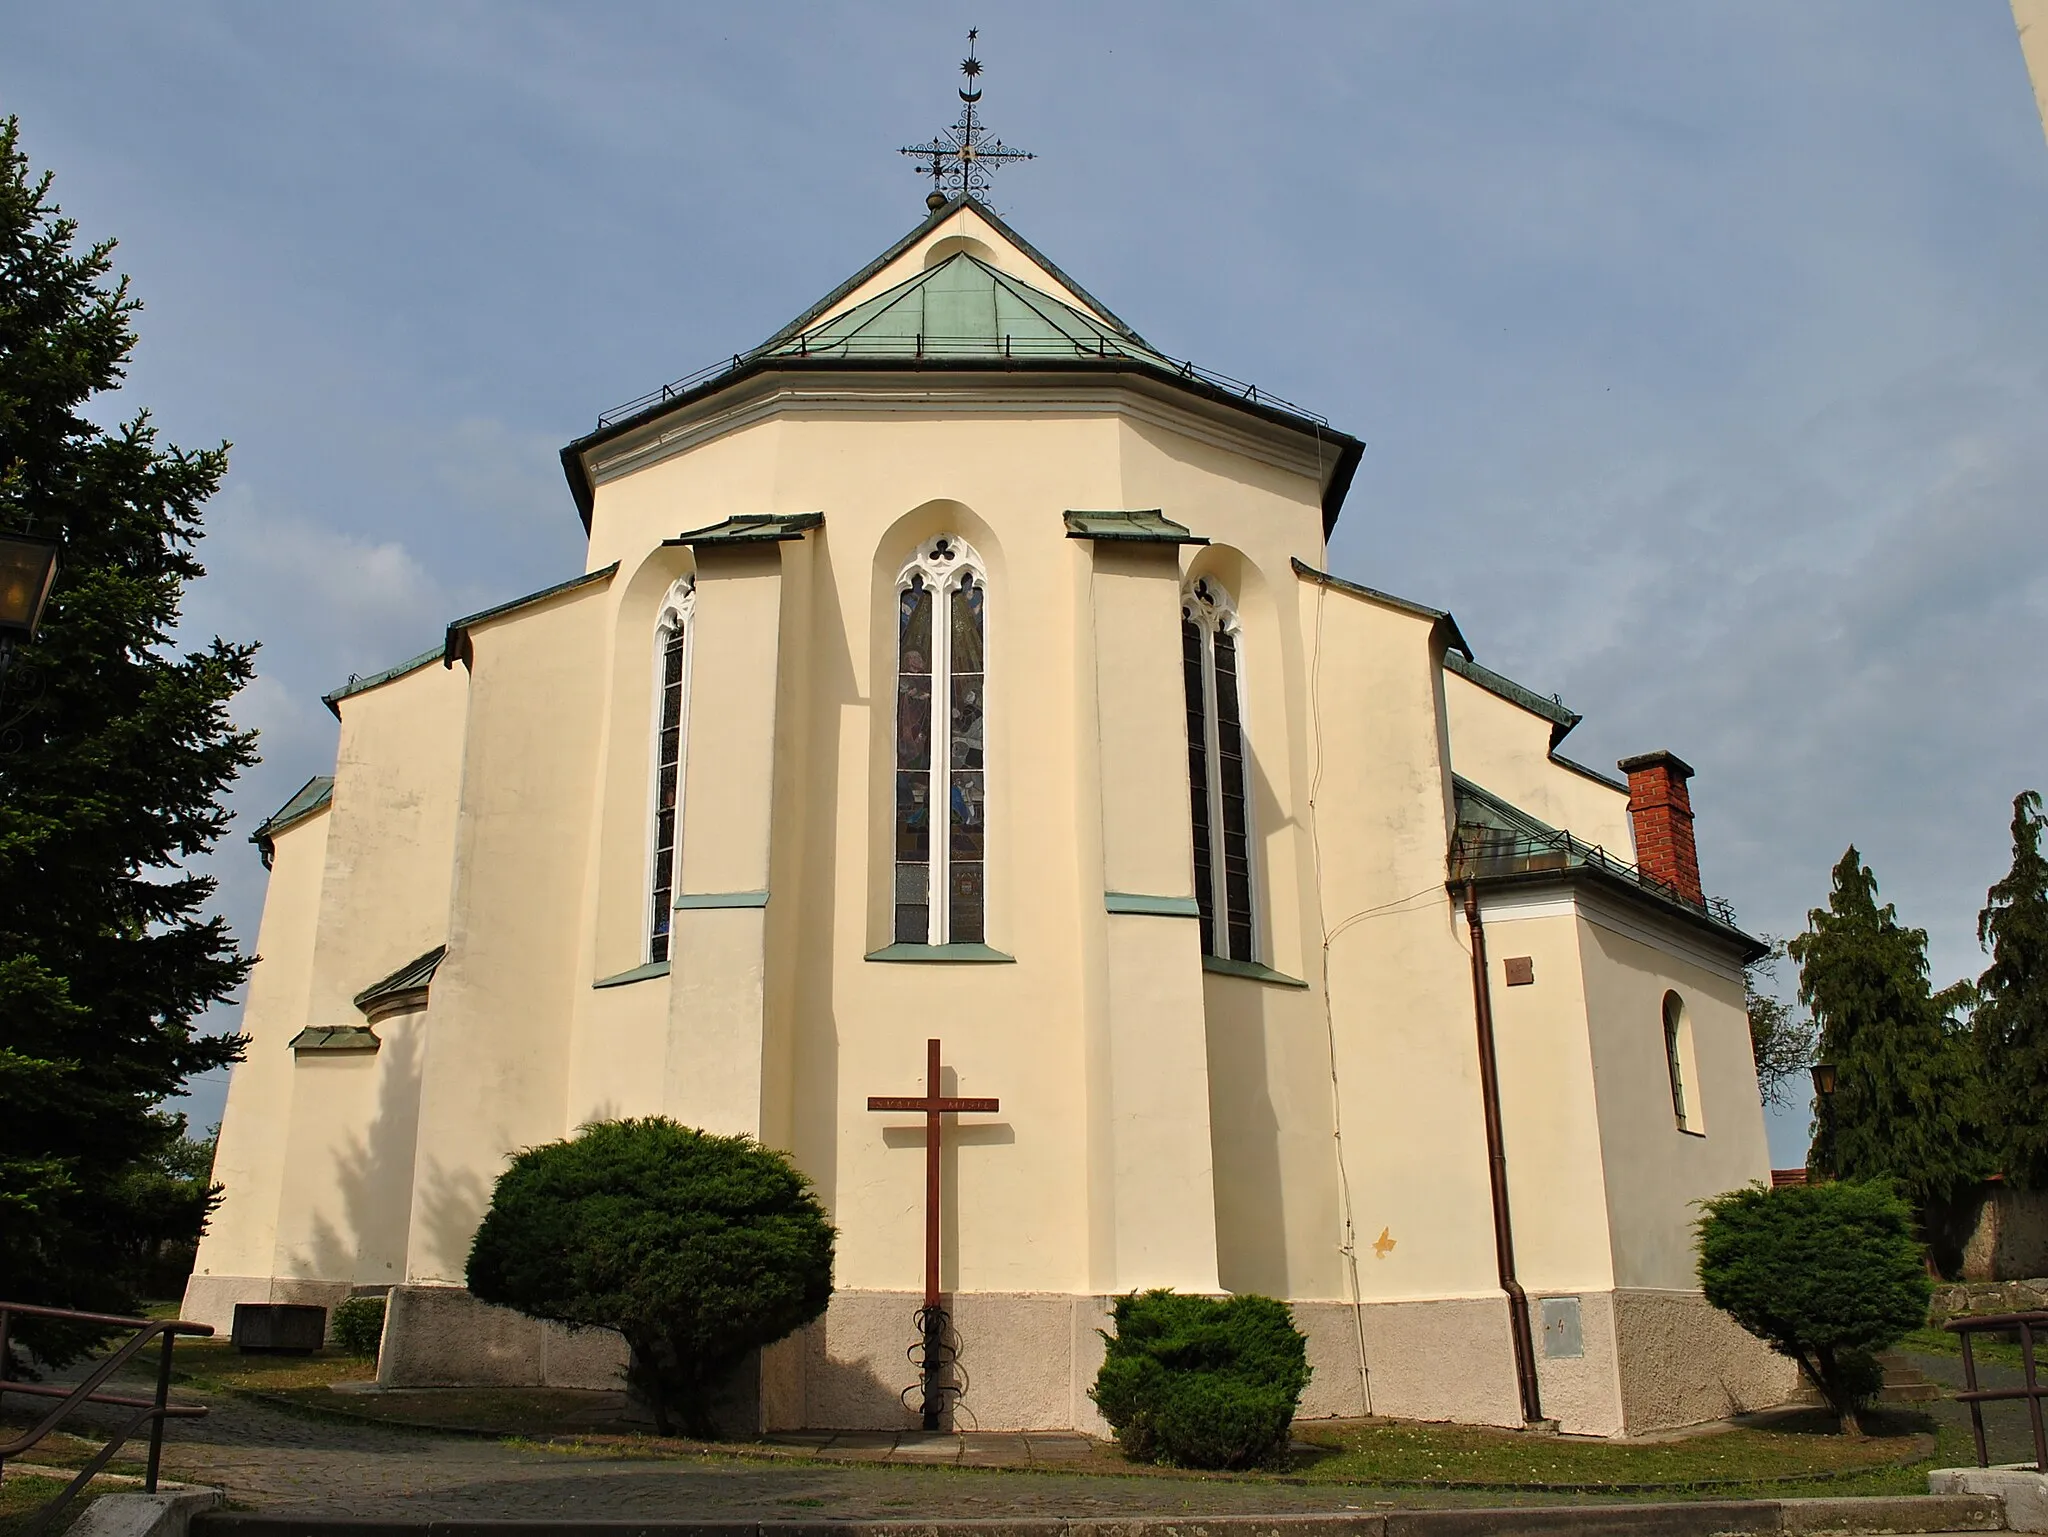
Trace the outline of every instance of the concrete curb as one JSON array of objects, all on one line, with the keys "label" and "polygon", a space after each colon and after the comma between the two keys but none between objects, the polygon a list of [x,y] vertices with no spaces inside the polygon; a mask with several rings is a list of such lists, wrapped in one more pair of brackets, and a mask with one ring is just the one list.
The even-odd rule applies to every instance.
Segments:
[{"label": "concrete curb", "polygon": [[1936,1469],[1929,1473],[1929,1490],[1936,1495],[1973,1494],[1997,1497],[2004,1503],[2009,1529],[2024,1532],[2048,1532],[2048,1476],[2029,1463],[1981,1468]]},{"label": "concrete curb", "polygon": [[192,1537],[550,1537],[1721,1537],[1725,1534],[1859,1534],[2002,1531],[2005,1527],[2004,1505],[1997,1497],[1971,1494],[1533,1507],[1503,1507],[1268,1516],[1134,1517],[1118,1520],[1067,1519],[831,1521],[808,1522],[458,1519],[388,1520],[225,1512],[203,1515],[193,1524]]},{"label": "concrete curb", "polygon": [[186,1537],[194,1519],[224,1502],[221,1490],[194,1486],[167,1487],[160,1485],[158,1493],[128,1492],[104,1494],[93,1500],[67,1531],[66,1537]]}]

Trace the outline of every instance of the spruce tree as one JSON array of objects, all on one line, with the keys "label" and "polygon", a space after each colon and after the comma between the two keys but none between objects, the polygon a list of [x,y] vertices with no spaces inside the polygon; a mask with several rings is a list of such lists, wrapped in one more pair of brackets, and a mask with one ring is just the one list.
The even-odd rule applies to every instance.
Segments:
[{"label": "spruce tree", "polygon": [[1799,997],[1820,1029],[1820,1055],[1837,1069],[1831,1104],[1818,1108],[1813,1165],[1823,1175],[1854,1179],[1890,1178],[1922,1214],[1986,1172],[1975,1134],[1976,1078],[1966,1039],[1955,1018],[1972,991],[1965,982],[1935,994],[1929,984],[1925,931],[1900,927],[1892,904],[1879,905],[1877,879],[1852,845],[1834,869],[1829,907],[1810,911],[1808,930],[1787,943],[1800,969]]},{"label": "spruce tree", "polygon": [[2042,797],[2031,790],[2014,798],[2012,826],[2013,860],[2009,873],[1988,891],[1987,905],[1979,915],[1978,936],[1993,958],[1978,984],[1978,1001],[1973,1020],[1984,1076],[1986,1122],[2005,1176],[2022,1189],[2048,1187],[2048,861],[2042,854]]},{"label": "spruce tree", "polygon": [[[0,693],[0,1296],[103,1312],[132,1310],[168,1230],[163,1171],[177,1164],[184,1121],[158,1108],[194,1074],[235,1060],[241,1038],[195,1034],[197,1017],[236,988],[248,969],[222,919],[203,915],[215,883],[185,868],[226,830],[221,793],[255,757],[253,734],[234,730],[227,706],[251,675],[254,647],[219,641],[183,653],[173,644],[183,585],[204,574],[194,555],[203,505],[225,473],[226,448],[189,452],[161,443],[145,412],[105,428],[87,414],[120,384],[135,341],[127,279],[110,277],[112,241],[83,245],[49,196],[50,176],[32,177],[12,118],[0,124],[0,530],[58,538],[61,567],[38,640],[19,649]],[[186,1199],[169,1225],[195,1236],[207,1202]]]}]

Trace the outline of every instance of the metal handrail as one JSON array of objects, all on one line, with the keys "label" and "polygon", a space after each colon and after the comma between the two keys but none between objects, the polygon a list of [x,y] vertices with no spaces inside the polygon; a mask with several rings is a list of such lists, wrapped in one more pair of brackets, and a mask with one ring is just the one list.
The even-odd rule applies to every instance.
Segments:
[{"label": "metal handrail", "polygon": [[[2048,1390],[2038,1382],[2035,1330],[2048,1328],[2048,1311],[1953,1318],[1943,1326],[1960,1337],[1966,1389],[1953,1396],[1969,1405],[1978,1467],[1989,1467],[1981,1407],[1984,1402],[2024,1400],[2028,1406],[2036,1455],[2035,1471],[2048,1473],[2048,1433],[2044,1433],[2042,1401]],[[2024,1386],[2004,1389],[1982,1389],[1978,1386],[1970,1336],[1977,1333],[2016,1330],[2020,1335],[2024,1373]]]},{"label": "metal handrail", "polygon": [[[1328,418],[1277,394],[1196,363],[1129,347],[1113,338],[1098,338],[1092,350],[1080,339],[1064,337],[1017,340],[1007,335],[997,340],[986,337],[954,338],[934,334],[916,338],[916,355],[921,358],[930,343],[943,343],[950,347],[968,346],[991,359],[1091,357],[1118,357],[1163,375],[1197,381],[1255,404],[1271,407],[1327,428]],[[841,337],[812,350],[812,337],[806,332],[777,347],[764,347],[724,359],[599,414],[596,428],[601,432],[650,408],[684,396],[698,386],[738,372],[756,362],[792,357],[785,348],[797,346],[796,360],[893,356],[903,347],[900,336],[867,340]]]},{"label": "metal handrail", "polygon": [[[34,1447],[83,1405],[90,1403],[137,1410],[84,1466],[70,1484],[23,1529],[22,1537],[38,1537],[91,1481],[145,1421],[151,1424],[145,1490],[157,1492],[164,1422],[169,1418],[197,1418],[208,1414],[206,1406],[170,1403],[169,1398],[173,1346],[176,1335],[212,1336],[213,1326],[180,1320],[152,1320],[0,1301],[0,1398],[9,1393],[62,1401],[41,1421],[15,1439],[0,1443],[0,1466]],[[135,1329],[137,1333],[73,1387],[21,1382],[9,1379],[11,1320],[16,1317],[32,1317],[110,1329]],[[122,1367],[136,1357],[152,1339],[161,1339],[155,1393],[148,1399],[96,1391]]]},{"label": "metal handrail", "polygon": [[1452,839],[1449,861],[1451,880],[1462,881],[1468,878],[1566,868],[1576,865],[1595,867],[1694,909],[1731,928],[1738,925],[1733,905],[1719,897],[1703,897],[1696,902],[1674,884],[1608,852],[1602,845],[1588,843],[1565,830],[1549,835],[1508,832],[1484,823],[1460,822]]}]

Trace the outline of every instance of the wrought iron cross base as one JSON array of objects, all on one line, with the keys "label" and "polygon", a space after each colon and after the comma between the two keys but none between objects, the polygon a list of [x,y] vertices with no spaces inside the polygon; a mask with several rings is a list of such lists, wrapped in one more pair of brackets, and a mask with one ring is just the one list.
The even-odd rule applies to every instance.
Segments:
[{"label": "wrought iron cross base", "polygon": [[934,1303],[920,1307],[913,1317],[920,1341],[912,1347],[912,1358],[919,1370],[918,1387],[921,1393],[921,1427],[928,1432],[943,1429],[946,1394],[958,1394],[959,1386],[948,1380],[957,1357],[957,1349],[949,1337],[950,1317],[944,1308]]}]

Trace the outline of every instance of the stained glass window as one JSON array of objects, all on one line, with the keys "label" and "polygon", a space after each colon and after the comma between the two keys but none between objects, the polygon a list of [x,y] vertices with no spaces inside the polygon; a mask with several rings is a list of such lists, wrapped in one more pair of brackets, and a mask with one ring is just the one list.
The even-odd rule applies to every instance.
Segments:
[{"label": "stained glass window", "polygon": [[942,537],[926,542],[904,572],[899,584],[894,827],[894,939],[901,944],[984,943],[986,831],[985,693],[986,585],[974,553],[958,539]]},{"label": "stained glass window", "polygon": [[668,596],[657,631],[657,692],[648,937],[649,960],[669,960],[687,725],[688,660],[694,579],[684,579]]},{"label": "stained glass window", "polygon": [[1250,962],[1256,958],[1252,821],[1249,797],[1249,756],[1244,735],[1238,622],[1227,593],[1210,578],[1194,582],[1183,602],[1182,643],[1195,889],[1204,953]]}]

